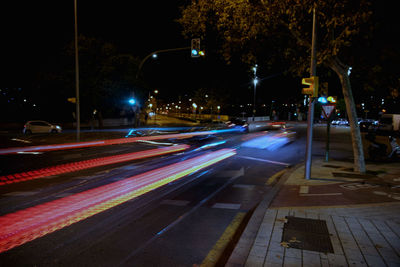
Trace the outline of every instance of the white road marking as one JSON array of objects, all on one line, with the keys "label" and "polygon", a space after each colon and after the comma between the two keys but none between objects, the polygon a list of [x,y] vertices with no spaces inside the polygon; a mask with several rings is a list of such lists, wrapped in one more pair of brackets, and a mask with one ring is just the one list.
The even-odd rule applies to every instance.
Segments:
[{"label": "white road marking", "polygon": [[385,195],[383,196],[389,195],[385,192],[379,191],[373,191],[374,194],[379,195]]},{"label": "white road marking", "polygon": [[286,166],[286,167],[292,165],[284,162],[273,161],[271,160],[257,158],[244,156],[238,156],[238,157],[247,159],[252,160],[264,162],[275,164]]},{"label": "white road marking", "polygon": [[243,167],[239,170],[228,170],[219,172],[217,176],[220,177],[228,177],[234,179],[239,178],[237,177],[243,176],[245,172],[244,171],[244,167]]},{"label": "white road marking", "polygon": [[74,194],[75,193],[61,193],[63,194],[59,194],[55,197],[59,198],[63,198]]},{"label": "white road marking", "polygon": [[300,194],[308,194],[309,190],[309,186],[300,186],[299,193]]},{"label": "white road marking", "polygon": [[241,188],[248,189],[252,189],[256,186],[255,185],[239,184],[235,184],[231,187],[236,188]]},{"label": "white road marking", "polygon": [[228,203],[215,203],[212,207],[212,208],[229,209],[240,209],[241,205],[242,204]]},{"label": "white road marking", "polygon": [[15,141],[26,143],[33,143],[31,141],[17,138],[13,138],[10,140]]},{"label": "white road marking", "polygon": [[14,192],[7,193],[2,195],[7,196],[18,196],[16,197],[23,196],[30,196],[34,195],[38,193],[38,191],[16,191]]},{"label": "white road marking", "polygon": [[320,194],[316,193],[314,194],[300,194],[300,196],[329,196],[342,195],[342,193],[318,193]]},{"label": "white road marking", "polygon": [[348,184],[338,185],[341,187],[348,190],[356,190],[360,189],[371,188],[378,187],[378,185],[365,184],[359,183],[352,183]]},{"label": "white road marking", "polygon": [[182,206],[187,206],[190,202],[191,201],[183,200],[178,200],[166,199],[168,200],[164,200],[160,203],[165,205]]}]

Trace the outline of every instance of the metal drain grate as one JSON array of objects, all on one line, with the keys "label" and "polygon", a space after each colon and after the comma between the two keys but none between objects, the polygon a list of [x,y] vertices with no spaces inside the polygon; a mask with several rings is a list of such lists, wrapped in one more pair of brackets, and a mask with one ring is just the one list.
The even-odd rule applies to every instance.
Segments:
[{"label": "metal drain grate", "polygon": [[288,220],[284,225],[283,232],[282,241],[282,245],[287,247],[300,249],[320,252],[329,253],[334,253],[326,223],[326,221],[322,220],[308,219],[289,216],[285,218]]}]

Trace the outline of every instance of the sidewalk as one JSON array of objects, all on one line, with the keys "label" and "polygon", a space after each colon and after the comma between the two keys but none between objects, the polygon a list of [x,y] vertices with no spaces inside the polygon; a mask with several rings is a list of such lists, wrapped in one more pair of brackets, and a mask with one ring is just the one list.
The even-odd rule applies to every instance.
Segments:
[{"label": "sidewalk", "polygon": [[400,163],[367,164],[367,174],[363,175],[352,172],[352,162],[332,161],[328,163],[321,160],[313,160],[311,180],[304,180],[304,164],[287,171],[273,188],[271,194],[262,201],[253,214],[228,261],[227,266],[400,266]]}]

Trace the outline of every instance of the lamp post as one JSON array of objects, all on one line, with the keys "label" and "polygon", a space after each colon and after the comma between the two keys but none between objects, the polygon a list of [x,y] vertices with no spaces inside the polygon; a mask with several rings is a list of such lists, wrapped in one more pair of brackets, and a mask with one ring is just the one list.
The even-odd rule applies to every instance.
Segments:
[{"label": "lamp post", "polygon": [[256,105],[256,88],[258,81],[256,74],[258,65],[256,63],[255,66],[253,68],[254,77],[253,82],[254,86],[253,103],[253,121],[255,121]]},{"label": "lamp post", "polygon": [[256,88],[258,81],[257,77],[255,77],[253,81],[254,85],[254,90],[253,105],[253,121],[255,120],[256,106]]},{"label": "lamp post", "polygon": [[77,14],[77,0],[74,0],[74,27],[75,47],[75,70],[76,90],[76,126],[77,128],[76,139],[78,143],[80,140],[80,99],[79,94],[80,96],[79,87],[79,67],[78,46],[78,35]]}]

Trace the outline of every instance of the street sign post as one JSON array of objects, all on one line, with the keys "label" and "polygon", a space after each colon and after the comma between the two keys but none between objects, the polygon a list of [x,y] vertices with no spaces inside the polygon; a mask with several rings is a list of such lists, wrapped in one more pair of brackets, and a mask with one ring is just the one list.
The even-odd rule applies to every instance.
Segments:
[{"label": "street sign post", "polygon": [[329,160],[329,156],[330,138],[330,126],[332,119],[331,121],[331,116],[334,112],[336,107],[336,104],[325,104],[327,105],[323,105],[322,108],[324,116],[327,120],[327,135],[326,146],[325,161],[328,162]]},{"label": "street sign post", "polygon": [[[304,176],[306,180],[311,179],[312,152],[312,141],[313,131],[314,109],[314,96],[310,95],[309,99],[309,103],[307,119],[308,120],[307,125],[307,133],[306,150],[305,167],[305,171]],[[311,77],[316,76],[316,67],[317,63],[316,52],[316,11],[314,6],[313,13],[313,18],[312,37],[311,58],[310,75]],[[319,89],[313,86],[313,92]]]}]

